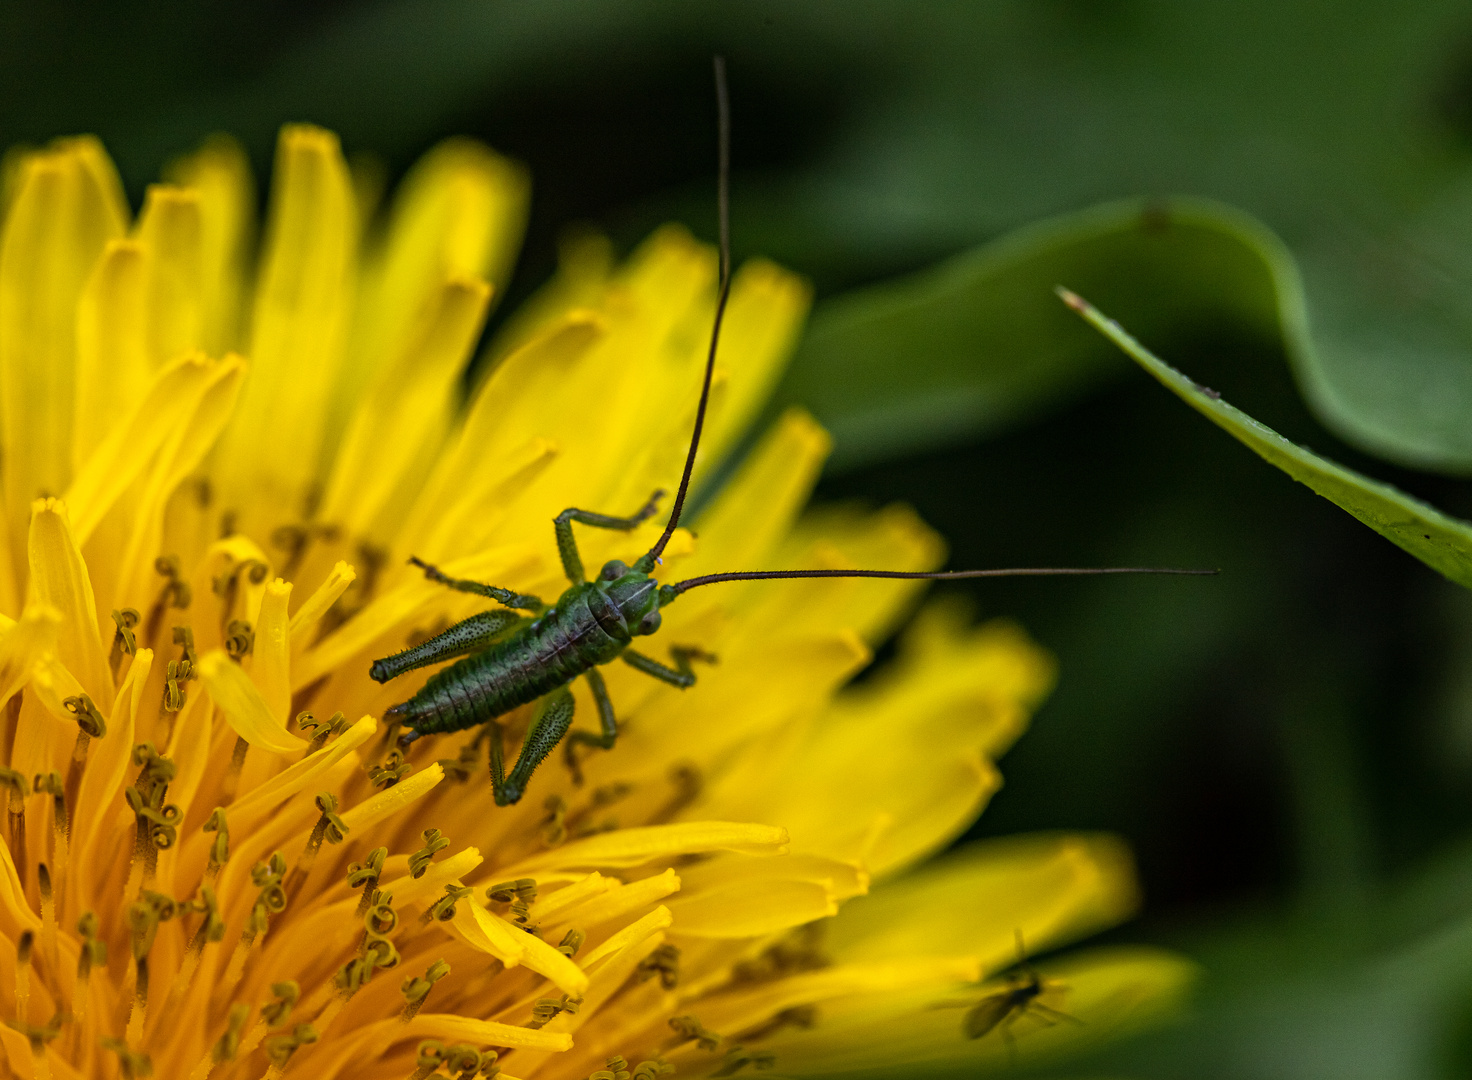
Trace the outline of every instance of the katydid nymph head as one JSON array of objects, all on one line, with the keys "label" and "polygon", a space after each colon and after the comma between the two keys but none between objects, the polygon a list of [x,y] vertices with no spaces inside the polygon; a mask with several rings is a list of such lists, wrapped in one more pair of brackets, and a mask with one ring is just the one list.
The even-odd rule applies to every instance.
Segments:
[{"label": "katydid nymph head", "polygon": [[605,595],[618,612],[632,636],[648,636],[657,632],[661,624],[662,591],[669,591],[637,567],[632,568],[621,560],[614,559],[606,563],[600,572],[595,583],[598,590]]}]

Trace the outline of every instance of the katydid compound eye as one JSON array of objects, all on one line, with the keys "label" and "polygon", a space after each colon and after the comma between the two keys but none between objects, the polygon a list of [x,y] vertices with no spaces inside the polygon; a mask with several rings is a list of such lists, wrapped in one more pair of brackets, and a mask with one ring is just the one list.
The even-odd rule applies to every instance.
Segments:
[{"label": "katydid compound eye", "polygon": [[654,633],[659,629],[662,619],[660,612],[654,611],[645,615],[641,620],[639,624],[638,631],[639,635],[650,635]]},{"label": "katydid compound eye", "polygon": [[628,565],[620,560],[611,560],[604,565],[599,576],[601,581],[610,582],[616,580],[628,572]]}]

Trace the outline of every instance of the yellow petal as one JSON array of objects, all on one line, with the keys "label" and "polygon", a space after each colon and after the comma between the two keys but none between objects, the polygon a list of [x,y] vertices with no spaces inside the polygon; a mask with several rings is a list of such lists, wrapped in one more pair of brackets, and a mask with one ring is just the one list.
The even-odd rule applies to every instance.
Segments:
[{"label": "yellow petal", "polygon": [[682,895],[671,900],[669,905],[675,920],[673,930],[679,934],[705,938],[750,938],[775,933],[836,914],[839,908],[822,884],[800,881],[776,881],[758,889],[744,883],[715,886],[693,896]]},{"label": "yellow petal", "polygon": [[[116,430],[118,418],[138,404],[152,371],[145,313],[147,255],[143,245],[135,239],[113,239],[107,244],[80,297],[77,315],[77,358],[75,426],[73,441],[73,467],[78,470],[104,439]],[[127,458],[115,455],[111,462],[116,466],[127,466]]]},{"label": "yellow petal", "polygon": [[394,814],[426,794],[444,779],[443,768],[436,762],[413,774],[400,782],[342,813],[342,820],[352,830],[357,830],[360,834],[373,824]]},{"label": "yellow petal", "polygon": [[[721,851],[765,855],[784,854],[789,839],[785,829],[745,823],[702,821],[621,829],[578,840],[525,860],[517,865],[519,871],[529,874],[537,868],[608,867],[629,867],[686,854]],[[506,871],[508,876],[523,876]]]},{"label": "yellow petal", "polygon": [[203,226],[199,193],[191,189],[157,184],[148,187],[135,235],[147,248],[148,279],[145,299],[149,355],[154,367],[202,346]]},{"label": "yellow petal", "polygon": [[[490,293],[486,283],[472,279],[455,279],[440,287],[397,355],[391,356],[357,407],[339,451],[322,510],[324,519],[341,523],[351,535],[367,534],[399,493],[404,504],[412,500],[404,485],[422,481],[453,420],[459,376],[480,333]],[[392,536],[398,524],[395,520],[392,531],[382,530],[377,535]]]},{"label": "yellow petal", "polygon": [[62,616],[57,638],[57,655],[104,713],[111,709],[113,696],[112,681],[101,639],[91,581],[81,554],[73,538],[65,505],[59,499],[44,499],[34,503],[29,541],[30,600],[54,607]]},{"label": "yellow petal", "polygon": [[198,671],[203,682],[212,699],[234,731],[254,748],[281,754],[297,752],[308,746],[305,741],[287,731],[284,714],[273,714],[270,707],[248,675],[221,650],[213,650],[200,657]]},{"label": "yellow petal", "polygon": [[252,369],[230,429],[222,442],[220,469],[222,509],[236,511],[239,528],[248,534],[266,535],[274,526],[302,515],[309,486],[318,473],[328,395],[338,374],[351,300],[357,241],[357,214],[350,177],[336,137],[320,128],[291,124],[282,130],[250,337]]},{"label": "yellow petal", "polygon": [[241,146],[228,136],[211,136],[199,151],[172,164],[166,171],[166,177],[193,190],[199,200],[200,242],[201,346],[213,356],[241,348],[240,325],[241,302],[254,227],[255,194],[249,163]]},{"label": "yellow petal", "polygon": [[457,905],[452,925],[471,946],[499,958],[508,968],[521,964],[547,977],[567,994],[580,995],[588,986],[588,977],[576,964],[546,942],[515,927],[467,898]]},{"label": "yellow petal", "polygon": [[1029,951],[1044,950],[1124,920],[1138,904],[1138,892],[1128,851],[1119,840],[1105,835],[1071,836],[1042,834],[973,843],[847,903],[829,928],[828,943],[833,957],[846,963],[940,954],[977,957],[989,972],[1016,962],[1015,935],[1020,932]]},{"label": "yellow petal", "polygon": [[583,957],[581,963],[585,970],[593,971],[626,949],[634,948],[654,934],[672,925],[673,917],[668,907],[661,906],[618,931]]},{"label": "yellow petal", "polygon": [[295,645],[337,601],[357,577],[355,569],[345,561],[338,560],[328,577],[299,608],[296,614],[291,619],[288,629]]},{"label": "yellow petal", "polygon": [[290,644],[287,615],[292,585],[277,577],[267,584],[255,627],[250,676],[259,691],[271,715],[285,717],[289,715],[291,704],[290,665]]},{"label": "yellow petal", "polygon": [[128,213],[115,174],[95,138],[81,138],[63,141],[27,159],[0,238],[0,457],[13,551],[20,551],[33,499],[62,492],[70,479],[75,392],[77,301],[106,243],[122,234]]}]

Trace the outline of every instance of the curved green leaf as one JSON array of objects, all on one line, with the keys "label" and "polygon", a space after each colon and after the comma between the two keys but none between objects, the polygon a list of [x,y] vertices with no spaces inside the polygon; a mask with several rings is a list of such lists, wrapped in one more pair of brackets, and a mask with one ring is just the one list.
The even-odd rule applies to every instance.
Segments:
[{"label": "curved green leaf", "polygon": [[1209,202],[1127,200],[1042,222],[909,277],[845,294],[820,305],[778,395],[780,402],[802,402],[835,435],[835,465],[844,467],[1007,429],[1123,370],[1116,353],[1058,306],[1051,291],[1060,279],[1075,283],[1154,335],[1202,320],[1227,320],[1302,349],[1306,337],[1301,290],[1292,260],[1275,236],[1245,214]]},{"label": "curved green leaf", "polygon": [[1289,441],[1221,399],[1220,393],[1198,384],[1156,357],[1116,322],[1067,289],[1058,288],[1058,295],[1087,321],[1181,399],[1272,464],[1332,502],[1454,582],[1472,589],[1472,523],[1453,518],[1394,488],[1339,465]]}]

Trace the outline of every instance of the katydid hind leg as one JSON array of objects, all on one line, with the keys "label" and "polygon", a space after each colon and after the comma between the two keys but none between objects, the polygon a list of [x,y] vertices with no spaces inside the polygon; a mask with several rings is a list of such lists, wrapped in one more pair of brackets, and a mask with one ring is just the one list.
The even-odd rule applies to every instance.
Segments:
[{"label": "katydid hind leg", "polygon": [[542,698],[538,704],[521,746],[516,763],[502,783],[496,785],[496,748],[500,740],[494,732],[492,738],[492,768],[493,794],[497,805],[508,805],[519,801],[533,772],[562,740],[571,724],[575,707],[573,696],[567,687],[563,686]]},{"label": "katydid hind leg", "polygon": [[419,644],[387,657],[375,660],[370,669],[370,677],[380,684],[409,671],[482,650],[524,620],[512,610],[502,608],[476,614]]}]

